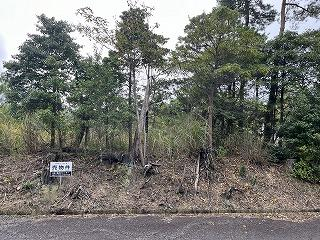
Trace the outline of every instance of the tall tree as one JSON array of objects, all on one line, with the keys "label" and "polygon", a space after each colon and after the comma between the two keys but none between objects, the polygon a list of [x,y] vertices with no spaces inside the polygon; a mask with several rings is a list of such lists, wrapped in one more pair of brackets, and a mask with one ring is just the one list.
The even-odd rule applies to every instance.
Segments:
[{"label": "tall tree", "polygon": [[79,71],[77,77],[73,82],[72,87],[72,91],[68,100],[72,105],[74,113],[78,121],[79,128],[75,143],[78,148],[84,138],[85,139],[84,144],[86,146],[88,141],[89,129],[94,123],[98,123],[104,131],[105,141],[105,147],[107,150],[110,146],[110,138],[109,134],[112,124],[114,128],[122,122],[123,108],[123,100],[121,93],[124,81],[124,77],[120,70],[119,62],[114,53],[110,52],[108,57],[102,59],[100,55],[96,54],[96,56],[85,59],[80,62]]},{"label": "tall tree", "polygon": [[142,47],[146,40],[147,34],[149,27],[146,21],[147,18],[150,14],[148,8],[141,8],[130,6],[128,11],[124,11],[120,16],[120,20],[117,24],[117,29],[115,33],[115,46],[117,53],[122,61],[122,63],[127,70],[128,88],[128,105],[130,114],[128,124],[129,141],[129,145],[128,149],[131,153],[133,144],[133,124],[134,114],[139,118],[138,107],[137,84],[136,77],[138,69],[142,63]]},{"label": "tall tree", "polygon": [[[213,130],[214,102],[220,86],[225,86],[230,84],[235,79],[239,79],[249,74],[248,65],[242,64],[245,59],[250,61],[259,51],[257,47],[263,40],[255,31],[242,27],[239,21],[239,16],[237,12],[226,7],[213,8],[212,13],[206,14],[204,13],[191,19],[189,24],[185,28],[186,36],[181,38],[175,56],[175,58],[180,67],[191,74],[193,84],[207,97],[208,114],[207,118],[208,122],[208,148],[213,148]],[[252,42],[247,40],[251,38]]]},{"label": "tall tree", "polygon": [[[244,26],[248,27],[252,27],[258,30],[263,30],[266,26],[275,21],[275,18],[277,13],[274,9],[272,5],[264,3],[263,0],[218,0],[219,4],[238,11],[241,16],[241,21]],[[240,82],[239,90],[240,110],[239,108],[240,113],[239,118],[240,116],[240,129],[243,129],[245,120],[244,119],[244,103],[245,89],[248,83],[248,79],[242,79]],[[254,83],[260,80],[258,79],[253,79]],[[233,82],[232,85],[236,85]]]},{"label": "tall tree", "polygon": [[[115,45],[116,51],[127,71],[128,75],[128,102],[130,111],[135,112],[136,116],[137,127],[133,143],[132,141],[132,130],[133,118],[130,118],[128,123],[129,131],[129,150],[131,153],[133,158],[140,160],[143,166],[146,162],[146,120],[149,107],[151,87],[151,80],[154,79],[153,72],[154,69],[158,69],[164,64],[164,58],[168,51],[162,46],[168,41],[162,36],[154,33],[152,27],[148,24],[148,19],[151,15],[150,9],[146,7],[141,7],[133,5],[129,5],[129,10],[123,12],[117,25],[117,28],[115,32]],[[138,95],[138,75],[141,75],[141,69],[144,69],[146,73],[146,85],[144,99],[140,110],[139,112]]]},{"label": "tall tree", "polygon": [[274,21],[277,13],[270,4],[266,4],[261,0],[218,0],[218,3],[223,6],[225,6],[234,10],[236,10],[241,14],[242,22],[243,22],[245,26],[250,26],[259,29],[264,29],[266,26]]},{"label": "tall tree", "polygon": [[[308,17],[318,17],[320,13],[320,5],[318,1],[309,0],[309,1],[300,2],[296,1],[282,0],[280,16],[280,23],[279,38],[283,38],[282,37],[285,31],[285,27],[287,18],[299,21],[306,19]],[[279,87],[279,83],[281,76],[278,71],[273,71],[270,77],[270,84],[268,101],[267,106],[267,110],[265,115],[265,119],[264,136],[266,142],[274,142],[275,140],[276,114],[278,93]],[[280,90],[281,105],[283,106],[283,101],[285,92],[282,86]],[[277,67],[281,63],[275,62],[272,64]],[[283,118],[281,116],[281,122],[283,122]],[[284,109],[280,109],[282,113]]]},{"label": "tall tree", "polygon": [[320,4],[318,0],[307,0],[303,1],[289,0],[282,0],[280,16],[280,28],[279,35],[281,35],[285,30],[286,20],[289,19],[289,20],[302,21],[309,17],[318,18],[320,14]]},{"label": "tall tree", "polygon": [[[77,11],[84,17],[88,25],[79,25],[78,29],[92,39],[103,46],[113,50],[119,60],[127,80],[127,95],[129,114],[127,122],[129,139],[128,150],[134,158],[139,158],[143,164],[144,160],[144,150],[140,146],[143,141],[146,146],[146,141],[142,140],[141,135],[147,135],[142,133],[147,130],[143,127],[148,110],[150,94],[151,80],[155,78],[154,74],[154,70],[159,68],[164,62],[165,55],[169,52],[163,46],[167,40],[162,36],[154,33],[154,27],[149,24],[148,21],[151,14],[151,8],[144,6],[139,6],[135,3],[128,1],[129,9],[125,11],[120,15],[120,19],[116,23],[116,27],[114,30],[109,28],[108,23],[105,19],[94,16],[91,8],[82,8]],[[146,91],[143,105],[140,110],[139,81],[142,75],[144,69],[146,73]],[[133,138],[134,123],[137,122],[137,129],[136,134]]]},{"label": "tall tree", "polygon": [[58,21],[53,18],[48,18],[43,14],[38,17],[37,29],[40,34],[28,34],[29,39],[24,42],[19,48],[20,52],[14,56],[12,61],[7,62],[5,65],[7,76],[8,86],[7,97],[12,106],[24,112],[31,112],[41,109],[47,111],[51,132],[51,137],[50,146],[54,148],[59,115],[63,108],[63,104],[64,98],[69,90],[69,84],[75,75],[77,63],[79,56],[79,45],[74,42],[70,34],[73,30],[67,22],[63,21]]}]

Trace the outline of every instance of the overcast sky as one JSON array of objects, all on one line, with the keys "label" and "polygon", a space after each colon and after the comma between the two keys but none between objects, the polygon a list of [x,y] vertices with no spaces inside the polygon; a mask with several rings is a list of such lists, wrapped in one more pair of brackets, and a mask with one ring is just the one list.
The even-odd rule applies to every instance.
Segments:
[{"label": "overcast sky", "polygon": [[[8,60],[10,56],[18,52],[18,47],[27,39],[27,33],[34,33],[36,29],[35,25],[37,21],[36,16],[43,13],[50,17],[54,16],[58,20],[66,20],[71,23],[77,23],[80,18],[75,13],[78,8],[90,6],[96,15],[109,19],[110,23],[121,14],[121,12],[127,9],[127,5],[126,0],[1,0],[0,17],[0,60]],[[152,21],[156,22],[160,24],[159,32],[170,39],[169,47],[173,47],[178,36],[182,34],[184,27],[188,21],[188,16],[192,17],[201,13],[204,11],[209,12],[215,5],[215,0],[139,0],[138,2],[145,3],[147,6],[154,7]],[[81,45],[88,44],[82,39],[76,39]],[[89,48],[84,48],[83,52],[85,55]]]},{"label": "overcast sky", "polygon": [[[71,23],[77,23],[80,18],[75,13],[78,8],[90,6],[96,15],[109,19],[109,22],[113,22],[123,11],[127,9],[127,5],[126,0],[1,0],[0,17],[0,61],[5,61],[10,59],[10,57],[18,52],[18,47],[27,39],[27,33],[35,33],[36,29],[35,25],[37,21],[36,16],[43,13],[50,17],[54,17],[58,20],[66,20]],[[209,12],[216,4],[216,0],[137,0],[138,2],[154,8],[152,21],[160,24],[159,33],[170,39],[167,47],[173,48],[177,41],[178,36],[182,35],[184,27],[188,22],[188,18],[199,14],[204,11]],[[280,0],[268,0],[266,1],[275,3],[275,7],[279,12]],[[83,39],[77,38],[76,41],[84,46],[88,43]],[[268,31],[275,34],[278,27],[274,25]],[[90,51],[90,47],[85,47],[81,52],[85,55]]]}]

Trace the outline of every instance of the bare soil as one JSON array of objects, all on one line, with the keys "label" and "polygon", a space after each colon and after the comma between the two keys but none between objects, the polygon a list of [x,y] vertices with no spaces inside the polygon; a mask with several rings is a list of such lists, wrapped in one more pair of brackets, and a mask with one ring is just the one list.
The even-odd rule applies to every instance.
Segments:
[{"label": "bare soil", "polygon": [[[70,212],[83,213],[147,213],[176,212],[183,213],[198,212],[268,212],[273,211],[286,212],[303,211],[315,209],[320,209],[320,185],[303,182],[292,177],[289,170],[286,166],[267,163],[253,164],[237,158],[223,158],[214,161],[215,168],[211,179],[207,177],[203,168],[200,175],[198,193],[194,192],[194,186],[196,167],[196,160],[184,158],[169,161],[165,159],[157,161],[160,165],[158,174],[145,178],[141,167],[137,166],[115,165],[108,165],[101,163],[97,157],[64,155],[62,161],[73,161],[73,176],[63,178],[62,185],[57,181],[49,185],[41,185],[41,172],[46,154],[33,155],[5,156],[0,157],[0,213],[25,213],[32,214],[55,213],[61,214]],[[240,174],[241,165],[245,172]],[[320,215],[315,213],[311,216]]]}]

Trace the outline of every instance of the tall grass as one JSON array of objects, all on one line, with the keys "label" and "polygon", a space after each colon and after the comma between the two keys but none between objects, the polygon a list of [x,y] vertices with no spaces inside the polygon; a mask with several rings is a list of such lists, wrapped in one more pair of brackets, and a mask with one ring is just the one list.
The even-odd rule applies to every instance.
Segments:
[{"label": "tall grass", "polygon": [[17,121],[11,117],[3,111],[1,111],[0,114],[0,154],[5,155],[15,152],[23,151],[24,147],[24,144],[22,140],[23,138],[22,123],[18,121]]},{"label": "tall grass", "polygon": [[26,116],[22,119],[16,119],[11,116],[8,110],[4,107],[0,107],[0,155],[7,155],[15,153],[33,153],[38,151],[42,149],[44,145],[45,139],[47,135],[40,122],[35,116]]},{"label": "tall grass", "polygon": [[173,118],[157,118],[155,122],[150,129],[149,140],[149,149],[150,153],[158,157],[161,156],[169,158],[179,155],[188,155],[193,152],[204,146],[206,141],[205,136],[206,129],[205,128],[206,125],[204,121],[200,120],[195,117],[191,115],[183,115]]},{"label": "tall grass", "polygon": [[270,156],[268,150],[265,146],[263,140],[259,137],[248,131],[244,131],[242,132],[237,132],[228,136],[223,143],[223,147],[226,149],[229,156],[235,156],[239,157],[248,162],[255,163],[259,163],[270,160]]},{"label": "tall grass", "polygon": [[[148,137],[148,155],[158,159],[163,158],[170,160],[177,158],[188,158],[192,155],[197,154],[200,148],[206,147],[206,122],[205,120],[191,114],[183,114],[173,117],[157,117],[150,125]],[[45,127],[38,115],[28,115],[21,119],[17,119],[13,118],[5,107],[0,107],[0,154],[25,153],[34,153],[39,151],[45,149],[50,141],[49,131]],[[262,139],[249,132],[244,131],[235,133],[226,137],[220,147],[227,152],[229,156],[237,156],[249,162],[260,162],[270,159],[268,152],[264,146]],[[97,151],[103,150],[118,151],[127,151],[128,139],[127,132],[125,128],[110,127],[108,132],[104,127],[97,125],[90,128],[90,137],[86,147],[88,150]],[[74,141],[76,129],[76,123],[67,115],[62,124],[64,144],[72,146]]]}]

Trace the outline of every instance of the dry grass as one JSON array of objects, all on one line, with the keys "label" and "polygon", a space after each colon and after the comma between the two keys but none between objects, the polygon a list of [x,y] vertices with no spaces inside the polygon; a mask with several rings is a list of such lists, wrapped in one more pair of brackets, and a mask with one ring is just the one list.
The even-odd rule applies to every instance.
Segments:
[{"label": "dry grass", "polygon": [[242,132],[238,132],[231,135],[226,138],[223,145],[226,150],[230,156],[237,156],[237,157],[247,161],[247,163],[265,163],[270,160],[269,154],[262,139],[249,132],[246,131]]}]

